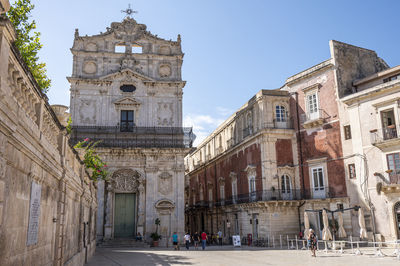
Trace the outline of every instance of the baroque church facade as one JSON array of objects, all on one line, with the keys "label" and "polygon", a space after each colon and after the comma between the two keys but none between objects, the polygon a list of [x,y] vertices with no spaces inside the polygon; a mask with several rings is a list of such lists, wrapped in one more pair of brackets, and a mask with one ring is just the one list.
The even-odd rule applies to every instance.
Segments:
[{"label": "baroque church facade", "polygon": [[[98,182],[97,241],[117,238],[133,238],[139,232],[149,241],[151,233],[158,231],[162,236],[160,245],[167,245],[168,237],[174,232],[184,234],[184,157],[191,147],[193,139],[191,128],[182,128],[182,97],[185,84],[181,77],[183,58],[180,34],[175,41],[161,39],[146,30],[146,25],[138,24],[132,17],[127,17],[121,22],[113,22],[106,32],[91,36],[80,36],[76,29],[74,43],[71,51],[73,55],[73,73],[68,79],[71,85],[70,109],[72,121],[72,144],[87,138],[93,141],[100,141],[96,149],[108,166],[109,174],[108,180]],[[160,221],[159,229],[155,223],[157,217]]]}]

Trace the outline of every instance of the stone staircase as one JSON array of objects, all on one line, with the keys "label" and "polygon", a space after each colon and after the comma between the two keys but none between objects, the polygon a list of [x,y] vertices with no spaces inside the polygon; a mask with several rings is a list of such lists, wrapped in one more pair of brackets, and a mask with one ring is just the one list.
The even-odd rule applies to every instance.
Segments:
[{"label": "stone staircase", "polygon": [[142,241],[137,241],[134,239],[111,239],[109,240],[105,240],[101,242],[97,243],[97,246],[101,248],[145,248],[145,249],[150,247],[150,245]]}]

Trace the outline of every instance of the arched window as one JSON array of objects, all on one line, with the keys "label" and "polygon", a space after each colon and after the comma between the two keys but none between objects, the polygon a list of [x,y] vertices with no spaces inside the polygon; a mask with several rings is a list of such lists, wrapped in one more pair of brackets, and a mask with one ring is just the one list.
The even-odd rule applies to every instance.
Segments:
[{"label": "arched window", "polygon": [[287,118],[286,115],[286,110],[284,106],[279,105],[277,106],[276,107],[276,121],[279,122],[285,122]]}]

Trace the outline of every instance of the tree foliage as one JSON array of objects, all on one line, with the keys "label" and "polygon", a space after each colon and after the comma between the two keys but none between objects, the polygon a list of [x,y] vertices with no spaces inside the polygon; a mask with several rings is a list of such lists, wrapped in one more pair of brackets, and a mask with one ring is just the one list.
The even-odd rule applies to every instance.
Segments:
[{"label": "tree foliage", "polygon": [[51,85],[51,80],[47,76],[46,64],[42,62],[39,62],[38,52],[43,46],[40,42],[40,33],[32,30],[36,30],[36,24],[35,20],[30,20],[30,13],[34,7],[30,0],[18,0],[11,6],[7,15],[16,30],[16,39],[15,44],[26,64],[32,73],[42,92],[46,93]]},{"label": "tree foliage", "polygon": [[90,169],[91,171],[90,175],[90,179],[96,181],[100,179],[102,180],[106,180],[108,175],[107,166],[100,157],[96,154],[95,149],[96,145],[101,141],[94,142],[89,140],[91,139],[87,138],[82,141],[80,141],[73,147],[76,149],[84,149],[84,157],[83,162],[85,166],[86,169]]}]

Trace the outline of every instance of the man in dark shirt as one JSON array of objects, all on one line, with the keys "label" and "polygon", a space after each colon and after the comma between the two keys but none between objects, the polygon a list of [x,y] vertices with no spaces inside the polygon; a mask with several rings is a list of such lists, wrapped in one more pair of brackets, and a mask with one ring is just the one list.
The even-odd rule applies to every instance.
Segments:
[{"label": "man in dark shirt", "polygon": [[194,246],[196,250],[198,249],[198,245],[200,238],[199,234],[197,233],[199,232],[195,232],[195,234],[193,236]]}]

